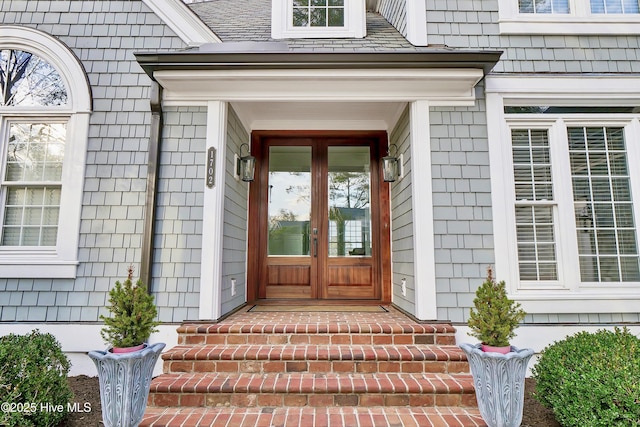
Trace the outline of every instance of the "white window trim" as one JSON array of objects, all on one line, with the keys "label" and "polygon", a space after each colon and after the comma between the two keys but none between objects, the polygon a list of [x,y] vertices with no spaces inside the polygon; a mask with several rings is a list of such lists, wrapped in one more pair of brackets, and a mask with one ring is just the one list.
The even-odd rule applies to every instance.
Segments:
[{"label": "white window trim", "polygon": [[[599,284],[581,283],[579,275],[578,253],[573,212],[573,199],[570,195],[571,182],[567,166],[562,174],[563,165],[569,164],[566,131],[566,126],[603,125],[624,126],[626,141],[640,141],[640,114],[592,114],[552,115],[504,114],[504,104],[513,105],[578,105],[605,106],[640,105],[640,88],[640,77],[518,77],[488,76],[487,81],[487,111],[496,265],[497,278],[506,281],[511,295],[530,313],[636,313],[640,298],[640,282],[603,283]],[[556,212],[563,216],[555,215],[558,280],[553,282],[519,283],[513,202],[514,198],[511,147],[511,129],[519,127],[544,128],[549,129],[551,155],[554,181],[554,198]],[[637,233],[640,229],[640,175],[630,174]],[[640,164],[640,146],[627,145],[628,165]]]},{"label": "white window trim", "polygon": [[53,248],[15,247],[0,247],[0,277],[11,278],[75,278],[78,262],[78,246],[88,132],[91,109],[90,91],[84,71],[74,54],[60,42],[47,34],[30,28],[15,26],[0,26],[0,48],[8,48],[29,51],[39,56],[57,69],[67,88],[70,103],[66,106],[34,109],[30,108],[0,107],[0,119],[5,126],[7,119],[31,117],[35,120],[54,117],[66,119],[67,127],[67,135],[62,175],[62,187],[57,244]]},{"label": "white window trim", "polygon": [[366,13],[365,0],[345,0],[345,27],[294,27],[292,24],[292,17],[293,5],[292,0],[272,0],[272,13],[271,34],[273,39],[296,38],[362,38],[366,36]]},{"label": "white window trim", "polygon": [[567,14],[529,14],[519,13],[517,0],[498,0],[499,8],[499,28],[500,34],[606,34],[610,35],[621,34],[640,34],[640,14],[591,14],[588,0],[569,0],[571,13]]}]

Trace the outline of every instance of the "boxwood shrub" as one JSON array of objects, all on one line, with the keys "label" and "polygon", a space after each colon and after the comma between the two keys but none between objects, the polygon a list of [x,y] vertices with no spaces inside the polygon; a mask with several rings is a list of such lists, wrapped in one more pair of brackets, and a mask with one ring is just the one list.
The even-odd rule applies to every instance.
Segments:
[{"label": "boxwood shrub", "polygon": [[595,333],[581,332],[555,343],[544,349],[539,360],[532,371],[536,382],[535,397],[545,406],[552,409],[558,422],[564,427],[640,427],[640,339],[625,329],[616,328],[614,331],[600,330]]},{"label": "boxwood shrub", "polygon": [[0,426],[19,427],[48,427],[58,425],[67,414],[68,404],[72,398],[72,393],[67,379],[70,363],[53,335],[35,330],[25,336],[12,334],[0,337],[0,404],[2,408],[0,412]]}]

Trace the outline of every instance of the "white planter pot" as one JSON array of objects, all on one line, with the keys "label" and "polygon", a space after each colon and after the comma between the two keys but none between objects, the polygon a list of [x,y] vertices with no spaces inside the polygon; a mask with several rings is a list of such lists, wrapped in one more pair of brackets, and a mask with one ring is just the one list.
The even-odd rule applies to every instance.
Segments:
[{"label": "white planter pot", "polygon": [[528,362],[534,353],[533,349],[519,349],[512,346],[512,351],[506,354],[483,352],[480,348],[481,344],[475,345],[464,343],[460,346],[467,356],[473,376],[477,400],[482,417],[489,427],[519,427],[522,421],[524,398],[525,378]]},{"label": "white planter pot", "polygon": [[92,351],[87,353],[97,366],[100,388],[103,420],[105,427],[136,427],[141,422],[146,408],[149,389],[154,367],[159,356],[165,346],[164,342],[146,346],[141,350],[129,353],[115,354],[108,351]]}]

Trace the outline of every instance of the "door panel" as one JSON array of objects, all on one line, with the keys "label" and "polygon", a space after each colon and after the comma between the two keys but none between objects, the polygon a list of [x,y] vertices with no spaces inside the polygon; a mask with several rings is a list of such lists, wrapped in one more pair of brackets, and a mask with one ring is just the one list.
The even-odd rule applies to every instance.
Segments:
[{"label": "door panel", "polygon": [[374,262],[371,232],[371,205],[372,201],[371,186],[371,175],[372,151],[370,145],[328,145],[327,150],[327,201],[328,250],[326,286],[322,288],[324,298],[332,299],[339,298],[375,298],[379,296],[374,285]]},{"label": "door panel", "polygon": [[248,296],[260,299],[368,299],[384,301],[390,299],[390,260],[382,256],[389,253],[388,185],[381,180],[378,159],[382,148],[386,146],[386,134],[349,132],[332,135],[276,135],[266,131],[253,133],[252,152],[256,153],[258,172],[250,190],[250,202]]},{"label": "door panel", "polygon": [[265,225],[268,238],[266,264],[267,271],[266,298],[311,298],[311,293],[310,224],[312,212],[312,146],[268,146],[268,162],[269,168],[267,186],[268,217]]}]

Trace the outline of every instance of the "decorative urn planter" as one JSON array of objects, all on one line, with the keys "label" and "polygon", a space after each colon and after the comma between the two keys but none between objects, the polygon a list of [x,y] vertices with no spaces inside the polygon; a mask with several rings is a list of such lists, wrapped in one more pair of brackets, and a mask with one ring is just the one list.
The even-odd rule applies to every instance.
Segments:
[{"label": "decorative urn planter", "polygon": [[464,342],[460,346],[467,356],[474,381],[475,390],[480,412],[484,420],[489,427],[519,427],[521,423],[523,414],[525,378],[528,362],[534,353],[533,349],[522,349],[512,346],[510,352],[506,354],[482,351],[481,344],[472,345]]},{"label": "decorative urn planter", "polygon": [[137,427],[142,420],[146,408],[150,385],[155,364],[165,345],[164,343],[158,343],[146,346],[142,350],[126,353],[116,354],[109,351],[92,351],[87,354],[93,360],[98,370],[103,420],[105,427]]}]

